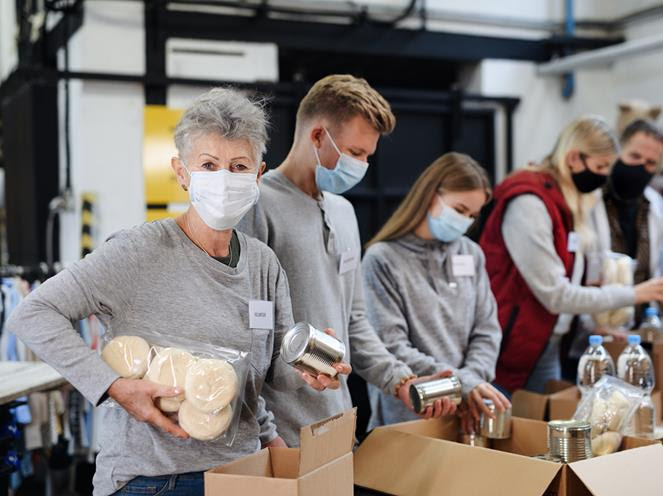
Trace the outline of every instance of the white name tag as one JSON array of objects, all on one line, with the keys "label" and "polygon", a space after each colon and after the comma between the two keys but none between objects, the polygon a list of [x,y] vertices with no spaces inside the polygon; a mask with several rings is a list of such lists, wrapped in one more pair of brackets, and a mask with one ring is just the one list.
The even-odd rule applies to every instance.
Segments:
[{"label": "white name tag", "polygon": [[339,274],[342,275],[346,273],[354,270],[358,267],[360,254],[358,250],[346,250],[341,256],[339,266]]},{"label": "white name tag", "polygon": [[452,272],[455,277],[471,276],[475,276],[475,268],[474,257],[471,255],[454,255],[452,258]]},{"label": "white name tag", "polygon": [[251,300],[249,303],[249,327],[252,329],[263,329],[274,330],[274,302],[258,300]]},{"label": "white name tag", "polygon": [[579,250],[580,242],[579,236],[575,231],[571,231],[568,235],[568,247],[567,245],[568,252],[573,253],[577,252]]}]

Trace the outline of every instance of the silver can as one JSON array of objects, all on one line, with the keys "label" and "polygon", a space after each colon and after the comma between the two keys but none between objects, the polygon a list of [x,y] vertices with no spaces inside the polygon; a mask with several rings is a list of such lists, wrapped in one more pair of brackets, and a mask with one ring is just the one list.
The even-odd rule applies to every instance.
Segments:
[{"label": "silver can", "polygon": [[470,446],[477,447],[490,448],[490,440],[476,433],[460,433],[459,438],[459,442]]},{"label": "silver can", "polygon": [[338,374],[332,364],[342,362],[346,351],[344,343],[304,322],[300,322],[287,332],[283,339],[281,347],[281,357],[285,362],[301,371],[315,375],[324,374],[334,377]]},{"label": "silver can", "polygon": [[410,400],[415,411],[420,414],[424,412],[428,406],[432,406],[436,400],[445,397],[449,397],[452,402],[459,406],[462,400],[460,380],[455,376],[451,376],[443,378],[411,385],[409,391]]},{"label": "silver can", "polygon": [[489,399],[482,400],[487,407],[495,416],[494,419],[482,412],[480,419],[480,429],[481,435],[491,439],[506,439],[510,437],[511,433],[511,407],[501,412],[498,411],[493,401]]},{"label": "silver can", "polygon": [[590,458],[592,457],[591,436],[591,426],[589,422],[574,420],[556,420],[548,422],[548,442],[549,456],[565,463],[570,463]]}]

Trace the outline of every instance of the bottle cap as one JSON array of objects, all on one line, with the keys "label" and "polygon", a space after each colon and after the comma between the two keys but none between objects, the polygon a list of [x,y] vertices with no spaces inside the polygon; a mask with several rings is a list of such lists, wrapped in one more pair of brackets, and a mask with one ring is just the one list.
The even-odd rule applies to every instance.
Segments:
[{"label": "bottle cap", "polygon": [[649,306],[645,309],[645,317],[658,316],[658,311],[655,307]]},{"label": "bottle cap", "polygon": [[641,341],[641,336],[636,334],[632,334],[628,336],[628,344],[633,346],[638,345],[640,345]]},{"label": "bottle cap", "polygon": [[589,338],[589,342],[590,346],[597,346],[601,345],[603,341],[603,337],[599,335],[590,335]]}]

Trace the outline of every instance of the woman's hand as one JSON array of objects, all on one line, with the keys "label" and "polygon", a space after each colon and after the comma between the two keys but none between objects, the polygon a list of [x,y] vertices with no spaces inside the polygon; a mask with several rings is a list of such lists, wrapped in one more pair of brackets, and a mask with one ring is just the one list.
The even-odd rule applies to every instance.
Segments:
[{"label": "woman's hand", "polygon": [[[411,379],[400,386],[397,392],[397,396],[406,406],[410,411],[414,411],[413,407],[410,400],[409,391],[411,385],[451,376],[454,373],[450,371],[444,371],[439,373],[428,376],[424,376]],[[456,410],[456,405],[448,397],[444,397],[435,401],[433,405],[426,408],[423,413],[417,414],[424,419],[437,418],[447,415],[453,414]]]},{"label": "woman's hand", "polygon": [[262,446],[263,450],[265,448],[286,448],[288,447],[282,437],[279,436],[277,437],[271,441],[263,445]]},{"label": "woman's hand", "polygon": [[155,399],[162,397],[174,397],[182,393],[180,389],[157,384],[144,380],[119,378],[108,388],[108,395],[120,405],[131,415],[139,421],[146,422],[178,438],[185,439],[189,437],[187,433],[159,410],[155,405]]},{"label": "woman's hand", "polygon": [[638,304],[647,303],[653,301],[663,302],[663,277],[656,277],[634,286],[635,296],[635,303]]},{"label": "woman's hand", "polygon": [[[333,378],[325,374],[320,374],[316,376],[305,372],[299,371],[299,373],[302,378],[309,386],[318,391],[323,391],[326,389],[330,389],[337,390],[340,386],[339,374],[348,375],[353,371],[349,363],[340,362],[332,365],[337,370],[337,375]],[[323,331],[329,335],[336,338],[335,330],[328,328]]]},{"label": "woman's hand", "polygon": [[471,391],[466,400],[467,404],[467,408],[472,418],[475,422],[479,422],[482,412],[494,419],[496,417],[485,404],[483,399],[489,399],[493,401],[497,411],[502,412],[511,407],[511,403],[505,396],[489,383],[486,382],[478,385]]}]

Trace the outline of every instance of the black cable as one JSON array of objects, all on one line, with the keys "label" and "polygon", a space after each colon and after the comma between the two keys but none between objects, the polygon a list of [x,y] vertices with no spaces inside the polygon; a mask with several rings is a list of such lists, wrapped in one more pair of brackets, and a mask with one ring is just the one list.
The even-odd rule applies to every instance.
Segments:
[{"label": "black cable", "polygon": [[[65,78],[64,85],[64,113],[65,121],[64,125],[65,143],[65,191],[70,191],[71,187],[71,154],[70,131],[70,89],[69,80]],[[65,22],[65,40],[63,45],[64,65],[64,71],[68,72],[70,67],[69,60],[69,38],[71,30],[71,14],[65,13],[66,17]]]}]

